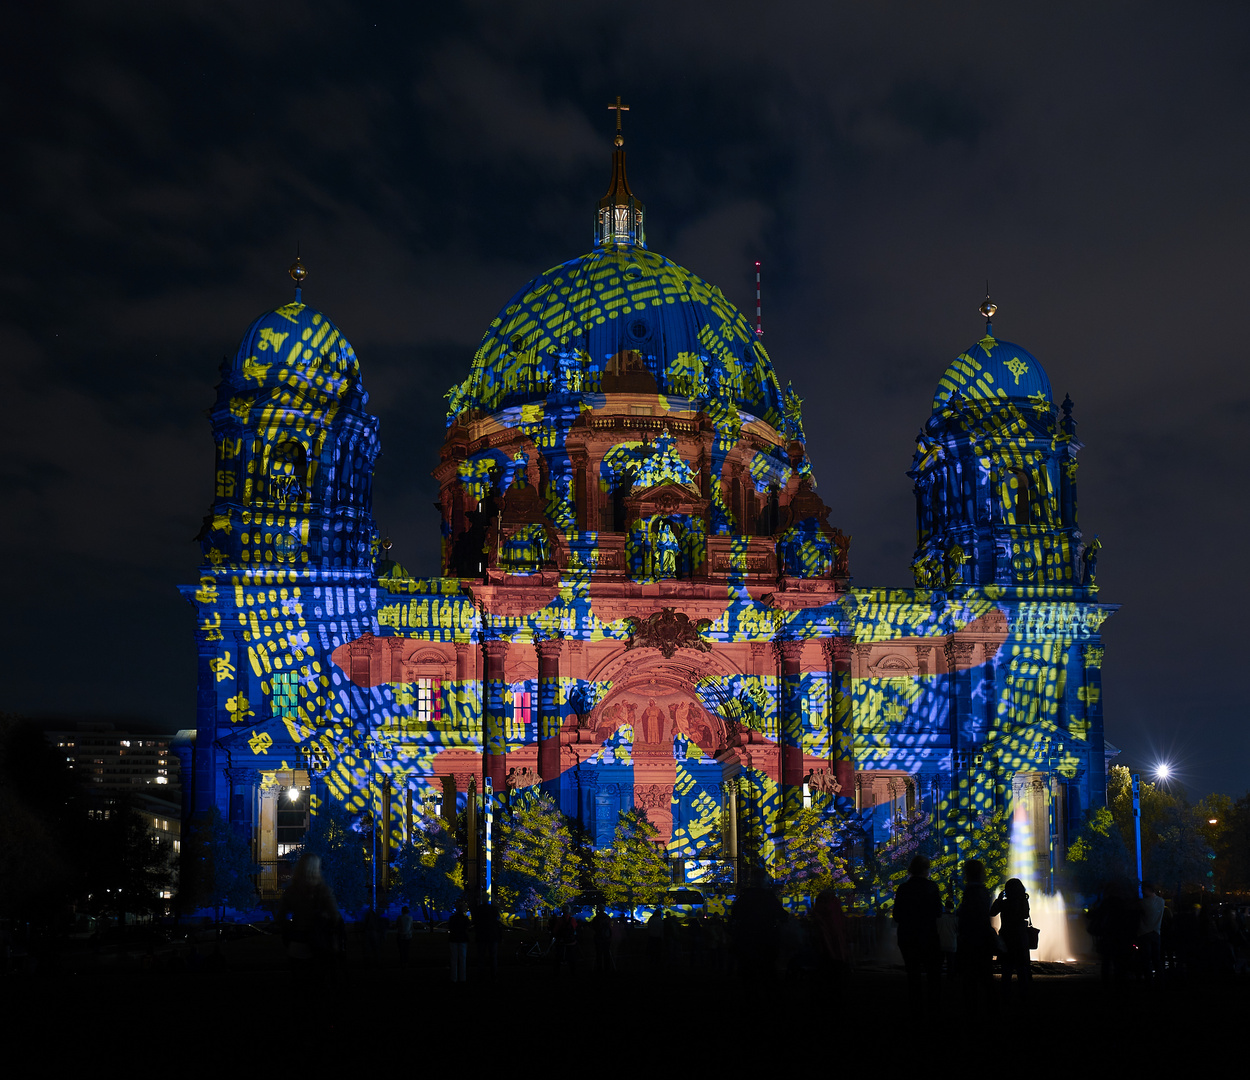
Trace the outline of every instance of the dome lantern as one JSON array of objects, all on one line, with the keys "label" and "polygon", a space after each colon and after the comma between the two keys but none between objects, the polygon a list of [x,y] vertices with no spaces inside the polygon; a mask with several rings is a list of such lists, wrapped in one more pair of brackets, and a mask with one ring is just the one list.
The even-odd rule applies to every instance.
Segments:
[{"label": "dome lantern", "polygon": [[596,215],[595,236],[595,247],[611,244],[627,244],[645,247],[645,205],[634,196],[629,186],[626,174],[624,143],[621,125],[621,113],[629,110],[617,96],[616,103],[607,106],[616,112],[616,130],[612,163],[612,173],[608,191],[599,201]]}]

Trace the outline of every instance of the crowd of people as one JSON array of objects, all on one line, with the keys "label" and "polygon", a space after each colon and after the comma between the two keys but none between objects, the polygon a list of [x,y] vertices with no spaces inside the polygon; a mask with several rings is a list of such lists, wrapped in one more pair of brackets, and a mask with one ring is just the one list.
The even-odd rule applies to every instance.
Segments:
[{"label": "crowd of people", "polygon": [[1115,882],[1106,884],[1088,910],[1087,925],[1097,949],[1103,982],[1114,986],[1131,981],[1153,981],[1196,977],[1219,978],[1250,975],[1250,906],[1219,902],[1207,891],[1181,895],[1169,904],[1153,882],[1142,882],[1140,898],[1131,883]]},{"label": "crowd of people", "polygon": [[[531,938],[521,944],[517,958],[548,963],[553,975],[572,975],[593,958],[593,971],[609,977],[620,968],[626,940],[646,944],[631,957],[655,968],[738,972],[749,984],[767,985],[783,970],[797,966],[817,972],[836,988],[851,968],[852,957],[877,950],[876,934],[863,934],[864,920],[848,920],[832,889],[817,895],[805,920],[792,918],[768,882],[742,889],[725,916],[698,912],[683,914],[671,906],[658,905],[641,926],[599,904],[588,918],[567,903],[544,922],[530,922]],[[986,886],[986,868],[978,859],[964,862],[961,900],[957,909],[930,878],[930,860],[917,855],[893,897],[892,918],[907,977],[908,1001],[913,1009],[928,1007],[953,991],[972,1007],[994,1009],[1002,998],[1027,1002],[1033,989],[1030,951],[1038,947],[1038,931],[1032,924],[1028,892],[1020,879],[1009,879],[996,897]],[[1250,973],[1246,911],[1197,902],[1173,911],[1149,881],[1139,897],[1127,886],[1107,886],[1086,914],[1107,983],[1159,979],[1167,973]],[[316,979],[345,951],[344,924],[314,855],[302,858],[277,914],[290,962]],[[472,942],[475,978],[496,979],[504,930],[500,912],[489,900],[470,907],[462,898],[446,923],[451,982],[468,982]],[[410,963],[414,921],[406,906],[393,924],[400,967]],[[363,931],[366,950],[376,961],[387,931],[371,912]],[[995,989],[995,964],[1002,977]]]}]

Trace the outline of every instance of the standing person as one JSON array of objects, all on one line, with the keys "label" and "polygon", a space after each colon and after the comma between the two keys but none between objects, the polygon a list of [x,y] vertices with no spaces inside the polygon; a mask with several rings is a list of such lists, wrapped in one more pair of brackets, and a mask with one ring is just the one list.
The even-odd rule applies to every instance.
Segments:
[{"label": "standing person", "polygon": [[663,936],[663,926],[665,915],[664,907],[660,904],[648,918],[645,924],[648,960],[652,966],[657,968],[662,965],[664,953]]},{"label": "standing person", "polygon": [[838,897],[832,889],[827,889],[818,894],[812,908],[812,921],[815,931],[815,942],[821,966],[828,976],[830,988],[835,994],[839,992],[849,966],[850,955],[847,940],[846,919]]},{"label": "standing person", "polygon": [[690,954],[690,966],[695,969],[701,969],[704,965],[705,927],[705,915],[695,911],[686,925],[687,929]]},{"label": "standing person", "polygon": [[296,864],[290,884],[282,896],[277,916],[292,966],[299,975],[301,984],[308,986],[315,1009],[320,1010],[328,1000],[329,971],[335,957],[343,922],[332,890],[321,874],[321,859],[316,855],[306,851]]},{"label": "standing person", "polygon": [[553,927],[553,939],[551,952],[553,957],[553,973],[558,977],[562,963],[568,963],[570,975],[576,975],[578,928],[578,921],[572,912],[571,905],[566,903],[562,907],[560,915],[556,918]]},{"label": "standing person", "polygon": [[471,921],[466,912],[467,906],[464,900],[460,899],[456,903],[454,912],[448,921],[451,979],[452,983],[462,983],[467,981],[467,955]]},{"label": "standing person", "polygon": [[1126,980],[1132,956],[1132,943],[1137,924],[1137,915],[1134,905],[1129,901],[1125,884],[1119,880],[1105,883],[1101,895],[1091,907],[1087,914],[1089,931],[1095,939],[1097,950],[1101,957],[1101,977],[1103,987],[1122,986]]},{"label": "standing person", "polygon": [[709,917],[707,927],[707,943],[711,958],[711,963],[714,970],[718,972],[724,972],[728,967],[726,954],[727,934],[725,922],[720,914],[714,913]]},{"label": "standing person", "polygon": [[490,899],[476,909],[473,918],[473,927],[476,940],[479,963],[492,982],[497,978],[499,947],[502,936],[502,926],[499,912]]},{"label": "standing person", "polygon": [[757,988],[770,984],[775,977],[782,928],[786,915],[781,902],[771,889],[758,885],[743,890],[733,904],[728,929],[731,945],[737,960],[739,972],[750,987]]},{"label": "standing person", "polygon": [[682,951],[681,935],[682,923],[676,911],[666,913],[662,923],[662,936],[664,959],[665,966],[673,970],[680,966]]},{"label": "standing person", "polygon": [[611,953],[611,949],[613,937],[613,920],[606,910],[604,904],[600,903],[597,907],[596,914],[591,923],[595,948],[595,972],[611,972],[615,970],[615,966]]},{"label": "standing person", "polygon": [[300,858],[293,872],[291,881],[280,902],[278,920],[282,927],[288,955],[296,969],[325,968],[333,951],[339,925],[342,921],[333,893],[321,873],[321,861],[318,855],[306,852]]},{"label": "standing person", "polygon": [[948,980],[953,976],[955,969],[955,956],[957,948],[958,934],[958,919],[954,912],[952,901],[948,900],[945,905],[944,914],[937,920],[937,929],[943,965]]},{"label": "standing person", "polygon": [[913,1013],[918,1012],[922,999],[922,978],[927,979],[929,1004],[934,1005],[938,999],[941,959],[937,922],[943,913],[940,890],[929,878],[930,861],[924,855],[916,855],[909,865],[909,877],[896,891],[893,909],[893,919],[897,925],[898,943],[907,970],[909,1003]]},{"label": "standing person", "polygon": [[1138,939],[1145,966],[1145,974],[1147,981],[1152,981],[1159,975],[1161,967],[1161,935],[1165,906],[1165,901],[1157,892],[1151,882],[1143,882],[1138,933]]},{"label": "standing person", "polygon": [[413,920],[408,905],[401,908],[401,913],[396,922],[396,941],[400,967],[406,967],[408,963],[413,931]]},{"label": "standing person", "polygon": [[1029,898],[1021,879],[1013,878],[1006,883],[1003,891],[991,907],[990,914],[1001,916],[999,935],[1002,943],[1002,989],[1004,996],[1010,992],[1011,976],[1015,973],[1021,1000],[1027,1000],[1031,990],[1030,937],[1030,919]]},{"label": "standing person", "polygon": [[985,867],[981,860],[973,859],[965,861],[963,869],[965,886],[963,900],[958,910],[957,945],[957,962],[965,997],[965,1004],[969,1011],[979,1008],[994,1011],[994,1004],[991,992],[993,976],[993,959],[996,949],[994,932],[990,920],[991,897],[984,883]]}]

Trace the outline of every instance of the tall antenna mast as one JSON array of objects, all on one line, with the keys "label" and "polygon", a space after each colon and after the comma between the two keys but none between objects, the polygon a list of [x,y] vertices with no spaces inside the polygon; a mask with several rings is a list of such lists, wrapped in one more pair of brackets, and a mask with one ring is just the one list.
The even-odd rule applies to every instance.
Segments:
[{"label": "tall antenna mast", "polygon": [[761,263],[759,259],[754,262],[755,270],[756,298],[756,323],[755,332],[758,338],[763,336],[762,321],[761,286]]}]

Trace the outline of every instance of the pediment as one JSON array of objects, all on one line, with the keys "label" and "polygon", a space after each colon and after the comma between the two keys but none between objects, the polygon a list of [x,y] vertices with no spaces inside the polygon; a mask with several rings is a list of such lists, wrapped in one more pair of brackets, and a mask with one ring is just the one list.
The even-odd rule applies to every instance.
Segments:
[{"label": "pediment", "polygon": [[647,516],[653,513],[683,513],[701,517],[709,503],[694,485],[668,481],[630,493],[625,502],[627,507],[636,509],[641,516]]},{"label": "pediment", "polygon": [[227,753],[232,766],[253,765],[259,767],[278,768],[284,759],[293,760],[299,749],[296,737],[300,735],[300,729],[293,720],[289,722],[280,717],[272,717],[260,723],[239,726],[217,740],[217,746]]}]

